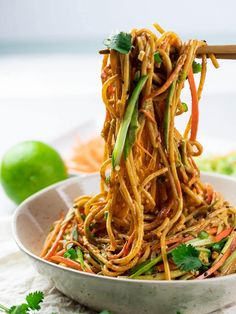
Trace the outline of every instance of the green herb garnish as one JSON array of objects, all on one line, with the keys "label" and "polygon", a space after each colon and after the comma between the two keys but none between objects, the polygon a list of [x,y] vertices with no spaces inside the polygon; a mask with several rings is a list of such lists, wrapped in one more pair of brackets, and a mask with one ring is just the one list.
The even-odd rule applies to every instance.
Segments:
[{"label": "green herb garnish", "polygon": [[140,94],[148,78],[148,76],[146,75],[141,77],[133,91],[131,97],[129,98],[124,117],[121,123],[118,133],[116,141],[112,155],[112,163],[113,169],[120,164],[121,157],[123,153],[124,148],[127,134],[135,107],[136,104],[138,100]]},{"label": "green herb garnish", "polygon": [[154,58],[155,62],[159,65],[162,63],[162,59],[159,52],[155,52],[154,54]]},{"label": "green herb garnish", "polygon": [[39,291],[33,293],[31,293],[27,295],[25,299],[26,301],[27,302],[20,305],[15,305],[10,308],[8,308],[2,305],[0,305],[0,311],[2,311],[9,314],[28,314],[30,310],[36,310],[36,311],[40,310],[40,303],[43,302],[44,296],[43,292]]},{"label": "green herb garnish", "polygon": [[189,111],[188,110],[188,105],[184,102],[181,103],[184,113],[185,112]]},{"label": "green herb garnish", "polygon": [[107,48],[115,50],[121,53],[122,54],[128,54],[131,49],[132,45],[132,38],[131,34],[123,32],[121,32],[119,33],[112,36],[112,37],[105,40],[104,41],[104,45],[108,47]]},{"label": "green herb garnish", "polygon": [[64,257],[79,262],[83,269],[84,269],[85,265],[84,263],[84,259],[82,250],[78,247],[76,249],[72,248],[71,248],[64,253]]},{"label": "green herb garnish", "polygon": [[202,68],[201,64],[194,61],[193,60],[192,67],[193,73],[196,73],[194,74],[201,72]]},{"label": "green herb garnish", "polygon": [[201,239],[206,239],[210,236],[209,235],[205,230],[203,230],[199,232],[198,237]]},{"label": "green herb garnish", "polygon": [[201,267],[202,266],[202,262],[200,261],[199,256],[200,252],[194,247],[190,244],[190,245],[181,244],[171,252],[172,257],[175,264],[183,271],[188,271],[195,270]]},{"label": "green herb garnish", "polygon": [[211,247],[212,250],[217,252],[221,252],[221,251],[223,248],[225,244],[228,239],[228,237],[225,238],[218,242],[213,244]]},{"label": "green herb garnish", "polygon": [[42,292],[38,291],[38,292],[31,293],[26,296],[26,300],[29,308],[33,310],[40,310],[40,304],[43,300],[44,298],[44,294]]},{"label": "green herb garnish", "polygon": [[64,257],[72,260],[76,260],[77,256],[78,257],[76,252],[74,248],[72,248],[68,249],[64,254]]}]

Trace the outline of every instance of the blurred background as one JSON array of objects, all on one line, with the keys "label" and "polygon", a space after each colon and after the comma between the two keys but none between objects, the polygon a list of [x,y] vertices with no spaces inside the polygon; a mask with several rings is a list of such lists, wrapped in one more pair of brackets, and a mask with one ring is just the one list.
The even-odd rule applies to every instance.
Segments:
[{"label": "blurred background", "polygon": [[[151,28],[153,23],[157,22],[167,30],[174,30],[184,39],[192,38],[205,39],[210,44],[236,44],[236,21],[235,16],[236,2],[232,0],[218,1],[207,1],[199,0],[195,2],[186,0],[162,2],[158,1],[122,0],[118,1],[106,0],[98,1],[66,0],[0,0],[0,139],[0,158],[6,149],[19,141],[27,139],[38,139],[49,143],[59,136],[83,123],[87,120],[103,116],[104,110],[100,97],[101,91],[100,74],[101,57],[97,51],[103,47],[103,40],[118,30],[128,31],[132,28],[144,27]],[[200,110],[200,138],[216,140],[226,145],[227,141],[234,142],[236,131],[236,100],[235,83],[236,61],[221,61],[221,69],[215,70],[209,65],[208,75]]]}]

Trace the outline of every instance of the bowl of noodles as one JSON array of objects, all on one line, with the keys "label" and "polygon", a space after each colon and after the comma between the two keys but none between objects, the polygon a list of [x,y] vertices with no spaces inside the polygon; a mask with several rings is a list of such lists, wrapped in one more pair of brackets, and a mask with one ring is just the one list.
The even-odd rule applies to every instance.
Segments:
[{"label": "bowl of noodles", "polygon": [[[234,304],[236,289],[236,274],[200,280],[192,280],[175,270],[171,270],[172,280],[164,280],[163,269],[156,273],[156,277],[150,277],[148,273],[131,278],[131,272],[127,272],[126,276],[113,277],[105,275],[81,271],[77,260],[69,260],[78,264],[69,266],[65,264],[51,261],[40,258],[45,240],[53,225],[57,228],[54,223],[58,218],[68,213],[68,209],[72,207],[75,199],[80,195],[91,193],[97,194],[99,190],[99,174],[93,174],[72,178],[41,191],[23,203],[16,212],[14,220],[14,235],[20,249],[29,256],[39,273],[52,280],[58,290],[73,299],[95,310],[109,309],[113,313],[139,314],[148,313],[152,314],[183,313],[199,314],[211,312]],[[202,180],[213,185],[218,192],[219,189],[232,204],[236,204],[236,180],[216,174],[203,174]],[[87,252],[83,252],[85,266],[88,260],[98,262],[95,256],[95,251],[87,256]],[[206,249],[207,245],[201,248],[199,241],[197,248]],[[204,241],[210,238],[197,240]]]},{"label": "bowl of noodles", "polygon": [[[106,308],[117,313],[208,313],[233,302],[236,289],[236,213],[235,180],[222,176],[201,174],[195,161],[203,149],[197,138],[200,100],[206,75],[207,57],[218,68],[218,63],[214,55],[198,55],[198,49],[206,45],[206,41],[190,40],[183,43],[176,33],[164,31],[159,25],[154,24],[159,35],[145,28],[133,30],[129,33],[119,32],[103,42],[107,47],[99,52],[103,55],[101,78],[102,82],[102,98],[107,112],[101,133],[104,143],[104,152],[99,174],[85,175],[62,182],[39,193],[24,202],[16,212],[14,222],[15,237],[20,248],[31,256],[39,272],[51,278],[59,290],[74,299],[97,310]],[[176,129],[175,118],[180,115],[186,115],[187,121],[183,134]],[[183,101],[182,90],[188,85],[192,100],[191,107]],[[196,62],[195,58],[201,58],[201,63]]]}]

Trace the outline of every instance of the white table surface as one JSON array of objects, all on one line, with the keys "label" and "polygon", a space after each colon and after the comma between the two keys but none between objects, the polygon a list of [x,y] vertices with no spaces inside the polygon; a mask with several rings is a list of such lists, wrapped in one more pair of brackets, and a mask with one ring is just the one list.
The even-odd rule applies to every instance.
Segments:
[{"label": "white table surface", "polygon": [[[104,109],[101,102],[100,91],[101,87],[100,80],[100,57],[96,56],[90,57],[70,55],[54,55],[32,56],[24,55],[20,56],[4,57],[0,58],[0,157],[1,157],[8,148],[20,141],[31,139],[41,140],[49,143],[55,138],[89,119],[94,118],[103,113]],[[15,206],[7,199],[1,188],[0,193],[0,215],[10,214]]]}]

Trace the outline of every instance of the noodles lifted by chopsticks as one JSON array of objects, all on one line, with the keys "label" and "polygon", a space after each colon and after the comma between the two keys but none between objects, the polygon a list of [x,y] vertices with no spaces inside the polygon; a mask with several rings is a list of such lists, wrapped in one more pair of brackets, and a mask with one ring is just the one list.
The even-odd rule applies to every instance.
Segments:
[{"label": "noodles lifted by chopsticks", "polygon": [[[147,29],[135,29],[129,34],[121,33],[108,42],[108,49],[101,52],[104,56],[102,66],[102,96],[106,109],[106,116],[102,133],[105,143],[104,161],[101,167],[101,192],[95,196],[86,195],[77,198],[65,218],[56,222],[46,241],[41,255],[44,259],[67,267],[108,276],[126,276],[136,279],[201,279],[235,272],[236,264],[235,208],[231,206],[209,185],[203,184],[200,180],[200,174],[193,158],[201,154],[202,146],[196,141],[198,126],[198,103],[200,99],[206,75],[206,55],[202,56],[200,80],[197,87],[194,80],[193,64],[197,48],[207,44],[203,41],[191,40],[184,43],[174,32],[165,32],[159,25],[155,24],[156,29],[161,33],[159,37]],[[187,105],[181,101],[181,92],[185,85],[189,85],[192,99],[192,111],[183,136],[175,129],[175,117],[187,111]],[[130,47],[125,51],[124,43],[130,40]]]}]

